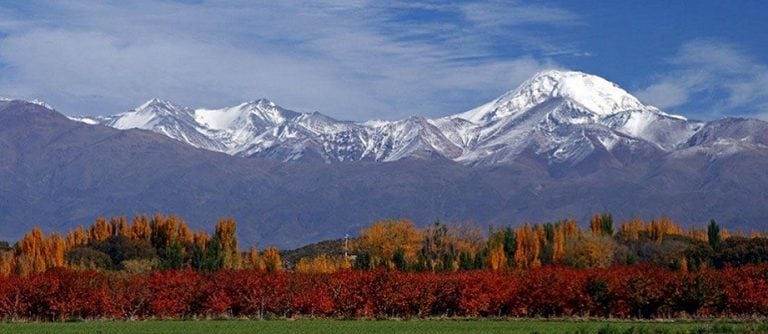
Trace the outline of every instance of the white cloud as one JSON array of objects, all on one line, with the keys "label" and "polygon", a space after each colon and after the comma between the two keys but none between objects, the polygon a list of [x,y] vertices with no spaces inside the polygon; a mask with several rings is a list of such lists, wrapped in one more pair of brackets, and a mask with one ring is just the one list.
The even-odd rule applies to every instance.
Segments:
[{"label": "white cloud", "polygon": [[688,90],[673,82],[665,81],[654,83],[654,84],[636,93],[637,96],[640,100],[648,102],[659,108],[663,109],[672,108],[684,104],[688,99]]},{"label": "white cloud", "polygon": [[573,12],[559,8],[536,5],[523,5],[515,1],[485,1],[481,3],[468,3],[460,6],[462,12],[467,19],[481,25],[492,27],[511,25],[520,25],[534,23],[570,25],[581,24],[581,18]]},{"label": "white cloud", "polygon": [[665,109],[686,111],[691,114],[711,118],[727,116],[754,116],[765,111],[760,106],[768,106],[768,92],[765,88],[768,84],[768,66],[757,61],[736,45],[714,40],[696,40],[684,44],[676,54],[668,61],[674,69],[658,77],[656,81],[647,87],[636,92],[637,97],[644,101]]},{"label": "white cloud", "polygon": [[[263,97],[302,111],[318,110],[336,117],[350,119],[384,118],[391,119],[413,114],[438,115],[462,111],[510,89],[536,71],[557,65],[551,60],[535,60],[531,54],[538,52],[572,52],[573,44],[559,50],[549,36],[529,34],[524,27],[531,24],[565,27],[579,23],[578,16],[563,9],[514,3],[479,3],[471,6],[443,5],[415,2],[328,1],[324,2],[283,1],[262,3],[229,1],[196,5],[144,0],[122,3],[81,0],[55,3],[35,3],[36,10],[17,11],[0,7],[0,30],[7,35],[0,40],[0,65],[5,64],[0,80],[0,93],[21,98],[42,98],[66,113],[105,114],[126,110],[155,95],[193,106],[217,107]],[[398,11],[414,9],[452,13],[455,19],[409,20],[398,17]],[[513,57],[496,55],[489,34],[506,32],[507,42],[523,50]]]}]

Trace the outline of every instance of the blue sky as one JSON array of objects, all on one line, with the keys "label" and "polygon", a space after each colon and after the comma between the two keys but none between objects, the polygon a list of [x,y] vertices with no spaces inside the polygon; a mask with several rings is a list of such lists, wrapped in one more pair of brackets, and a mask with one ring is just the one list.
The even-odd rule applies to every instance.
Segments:
[{"label": "blue sky", "polygon": [[768,118],[768,1],[569,1],[549,2],[485,1],[282,1],[34,1],[0,1],[0,96],[44,100],[66,114],[110,114],[128,110],[155,96],[193,107],[220,107],[264,97],[298,111],[319,111],[340,119],[396,119],[411,115],[440,116],[464,111],[503,94],[539,70],[554,68],[579,70],[606,77],[645,101],[666,111],[700,119],[740,116]]}]

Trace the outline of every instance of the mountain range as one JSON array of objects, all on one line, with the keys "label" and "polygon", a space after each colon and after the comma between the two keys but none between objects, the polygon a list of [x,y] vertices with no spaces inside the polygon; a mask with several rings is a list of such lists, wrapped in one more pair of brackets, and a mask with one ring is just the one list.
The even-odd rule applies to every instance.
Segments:
[{"label": "mountain range", "polygon": [[538,73],[519,87],[484,105],[463,113],[440,118],[411,117],[403,120],[357,122],[340,121],[318,113],[299,113],[285,109],[266,99],[262,99],[222,109],[193,109],[160,99],[153,99],[131,111],[111,116],[90,118],[77,116],[72,119],[92,124],[100,124],[120,129],[138,128],[153,131],[193,146],[238,156],[293,161],[319,160],[327,163],[349,161],[394,161],[410,157],[443,158],[469,165],[491,165],[509,162],[526,150],[532,150],[552,163],[576,164],[599,150],[609,151],[624,149],[669,152],[680,147],[699,130],[703,128],[704,123],[665,113],[651,106],[645,105],[616,85],[599,77],[579,72],[553,71]]},{"label": "mountain range", "polygon": [[240,236],[246,243],[271,244],[287,247],[353,234],[376,218],[407,217],[426,225],[436,218],[448,220],[472,220],[482,225],[536,222],[569,217],[583,219],[599,211],[611,211],[619,218],[669,216],[684,224],[701,223],[713,217],[729,228],[753,229],[768,218],[765,169],[768,165],[768,123],[751,119],[729,118],[708,122],[690,120],[646,105],[616,85],[600,77],[573,71],[547,71],[536,74],[517,88],[484,105],[462,113],[439,118],[412,117],[399,121],[343,122],[321,114],[292,112],[264,99],[220,109],[194,109],[155,98],[133,110],[112,116],[68,118],[41,103],[0,99],[0,176],[7,181],[0,185],[0,238],[15,239],[32,224],[57,230],[87,223],[96,216],[158,211],[181,214],[197,227],[209,226],[219,216],[233,216],[240,221]]}]

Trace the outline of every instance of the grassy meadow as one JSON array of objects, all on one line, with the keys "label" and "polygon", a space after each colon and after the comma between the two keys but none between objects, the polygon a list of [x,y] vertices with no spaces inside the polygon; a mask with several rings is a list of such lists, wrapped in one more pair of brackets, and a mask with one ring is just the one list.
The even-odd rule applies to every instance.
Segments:
[{"label": "grassy meadow", "polygon": [[125,322],[63,322],[25,323],[0,323],[0,333],[127,333],[167,333],[192,334],[223,333],[310,333],[324,334],[365,333],[413,333],[424,334],[439,333],[443,334],[458,333],[508,333],[512,334],[549,333],[750,333],[761,333],[768,332],[768,327],[764,324],[732,323],[655,322],[611,322],[589,321],[481,320],[408,320],[401,321],[391,320],[376,321],[354,320],[350,321],[334,320],[282,320],[250,321],[238,320],[216,321],[207,320],[203,321],[147,321]]}]

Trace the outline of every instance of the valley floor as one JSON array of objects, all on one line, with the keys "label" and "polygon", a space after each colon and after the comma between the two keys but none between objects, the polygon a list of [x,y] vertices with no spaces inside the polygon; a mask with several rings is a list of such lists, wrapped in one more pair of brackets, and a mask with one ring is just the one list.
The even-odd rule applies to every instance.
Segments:
[{"label": "valley floor", "polygon": [[223,321],[206,320],[202,321],[152,321],[116,322],[0,323],[0,333],[181,333],[185,334],[208,333],[322,333],[336,334],[351,333],[417,333],[421,334],[440,333],[613,333],[756,333],[768,331],[768,325],[751,323],[701,322],[649,322],[583,321],[501,320],[390,320],[376,321],[354,320],[287,320],[245,321],[231,320]]}]

